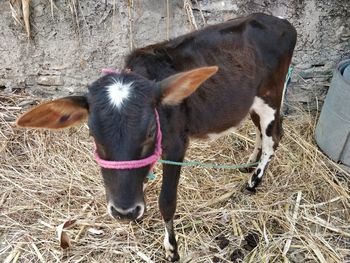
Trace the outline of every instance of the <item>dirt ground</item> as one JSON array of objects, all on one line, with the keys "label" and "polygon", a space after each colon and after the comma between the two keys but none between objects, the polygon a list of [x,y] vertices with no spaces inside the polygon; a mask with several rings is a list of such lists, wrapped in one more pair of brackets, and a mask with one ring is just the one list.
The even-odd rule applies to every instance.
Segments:
[{"label": "dirt ground", "polygon": [[[175,224],[179,245],[179,252],[183,262],[308,262],[341,263],[350,262],[350,223],[349,197],[350,175],[320,152],[314,142],[313,133],[317,119],[316,114],[296,110],[294,115],[284,119],[284,137],[263,181],[256,194],[247,194],[243,189],[249,176],[236,170],[210,169],[199,167],[185,167],[182,171]],[[141,222],[126,224],[111,219],[107,214],[104,189],[98,167],[92,159],[92,143],[85,125],[60,132],[28,130],[19,129],[14,126],[15,119],[22,111],[41,100],[24,94],[0,95],[1,108],[0,121],[0,210],[0,261],[5,262],[164,262],[163,241],[164,229],[157,203],[161,180],[161,172],[158,165],[156,171],[157,179],[151,182],[146,191],[148,209]],[[213,142],[192,141],[186,159],[205,163],[236,164],[244,163],[253,149],[254,131],[253,125],[248,121],[236,134],[232,134]],[[57,236],[57,226],[73,218],[77,222],[67,233],[71,241],[71,248],[61,249]]]}]

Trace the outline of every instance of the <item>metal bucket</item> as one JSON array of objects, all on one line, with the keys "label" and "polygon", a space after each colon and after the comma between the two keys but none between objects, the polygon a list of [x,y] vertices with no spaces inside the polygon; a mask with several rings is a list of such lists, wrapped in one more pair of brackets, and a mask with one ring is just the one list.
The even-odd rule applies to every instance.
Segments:
[{"label": "metal bucket", "polygon": [[325,100],[315,132],[315,138],[319,146],[323,151],[326,154],[333,160],[350,166],[350,80],[343,77],[344,70],[350,65],[350,58],[339,63],[335,69],[329,90]]}]

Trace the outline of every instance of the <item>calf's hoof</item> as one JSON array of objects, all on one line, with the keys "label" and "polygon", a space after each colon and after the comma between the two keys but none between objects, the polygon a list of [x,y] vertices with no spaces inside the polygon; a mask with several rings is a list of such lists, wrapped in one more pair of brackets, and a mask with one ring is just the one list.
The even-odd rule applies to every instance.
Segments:
[{"label": "calf's hoof", "polygon": [[244,188],[249,191],[250,194],[255,193],[256,193],[256,188],[255,187],[251,187],[248,183],[247,186]]},{"label": "calf's hoof", "polygon": [[259,172],[260,174],[260,169],[257,169],[257,171],[255,171],[248,183],[246,187],[246,189],[252,193],[256,193],[256,187],[260,184],[261,180],[261,177],[258,177]]},{"label": "calf's hoof", "polygon": [[164,243],[166,259],[171,262],[174,262],[179,261],[180,258],[177,249],[177,244],[175,238],[171,239],[171,241],[170,241],[168,236],[166,235],[164,239]]},{"label": "calf's hoof", "polygon": [[166,259],[170,262],[178,262],[180,259],[180,257],[177,252],[167,251],[166,254]]}]

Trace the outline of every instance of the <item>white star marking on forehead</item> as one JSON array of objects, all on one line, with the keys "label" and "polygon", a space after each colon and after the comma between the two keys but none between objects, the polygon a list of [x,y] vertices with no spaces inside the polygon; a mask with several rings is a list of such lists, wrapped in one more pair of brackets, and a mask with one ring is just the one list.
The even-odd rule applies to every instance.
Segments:
[{"label": "white star marking on forehead", "polygon": [[129,97],[133,82],[126,83],[122,83],[124,82],[118,80],[114,80],[114,83],[108,86],[107,87],[109,99],[110,103],[115,107],[119,109],[121,108],[124,103],[128,98]]}]

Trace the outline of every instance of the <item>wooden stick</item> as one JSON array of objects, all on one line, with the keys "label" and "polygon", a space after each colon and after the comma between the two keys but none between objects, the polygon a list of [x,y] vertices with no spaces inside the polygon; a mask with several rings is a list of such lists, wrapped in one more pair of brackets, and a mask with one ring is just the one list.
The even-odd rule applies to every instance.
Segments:
[{"label": "wooden stick", "polygon": [[22,0],[22,8],[24,20],[26,32],[27,32],[27,37],[30,38],[31,33],[30,28],[30,24],[29,20],[30,14],[30,0]]},{"label": "wooden stick", "polygon": [[295,226],[297,217],[300,204],[302,192],[300,191],[298,191],[295,205],[292,217],[291,224],[291,231],[290,236],[286,242],[286,243],[283,250],[282,255],[285,259],[286,257],[286,255],[289,250],[292,240],[292,235],[295,231]]},{"label": "wooden stick", "polygon": [[169,0],[166,0],[166,9],[167,15],[167,19],[166,23],[167,21],[166,28],[167,39],[168,41],[170,36],[169,35],[170,19]]},{"label": "wooden stick", "polygon": [[133,0],[128,0],[128,12],[129,28],[130,44],[130,50],[133,50],[134,46],[133,33],[132,22],[133,24],[132,12],[133,4]]}]

